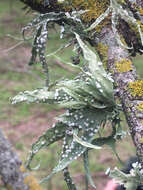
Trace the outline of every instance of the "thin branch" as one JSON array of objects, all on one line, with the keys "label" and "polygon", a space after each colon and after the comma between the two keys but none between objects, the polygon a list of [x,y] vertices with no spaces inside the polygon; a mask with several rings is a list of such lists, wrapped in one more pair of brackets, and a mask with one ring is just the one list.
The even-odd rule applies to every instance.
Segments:
[{"label": "thin branch", "polygon": [[2,53],[8,53],[8,52],[13,50],[25,42],[23,41],[21,41],[19,42],[13,46],[9,48],[2,51]]}]

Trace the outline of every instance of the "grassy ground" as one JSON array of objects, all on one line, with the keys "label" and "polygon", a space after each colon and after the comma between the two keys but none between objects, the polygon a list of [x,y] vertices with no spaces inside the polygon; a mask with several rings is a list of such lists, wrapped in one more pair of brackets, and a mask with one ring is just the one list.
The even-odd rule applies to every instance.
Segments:
[{"label": "grassy ground", "polygon": [[[9,98],[24,90],[30,90],[44,86],[44,77],[40,65],[33,66],[31,67],[27,65],[28,59],[29,61],[31,47],[29,43],[19,45],[15,48],[10,48],[15,46],[19,41],[7,36],[7,34],[13,35],[15,37],[20,37],[20,29],[31,19],[32,15],[25,15],[24,11],[21,12],[22,4],[15,0],[6,0],[4,1],[0,1],[0,127],[4,130],[12,144],[22,160],[25,161],[28,152],[32,143],[36,140],[38,136],[55,122],[54,117],[60,114],[63,110],[58,110],[56,107],[39,104],[27,104],[11,105]],[[92,174],[98,187],[97,189],[102,189],[105,182],[103,179],[105,170],[109,165],[112,167],[119,164],[113,155],[111,150],[106,147],[103,151],[97,151],[90,153],[91,157],[91,162],[90,160]],[[59,153],[56,148],[60,145],[55,144],[48,150],[40,152],[35,159],[37,164],[41,159],[41,169],[33,174],[39,179],[47,175],[56,164]],[[54,57],[48,59],[50,74],[53,81],[64,76],[71,78],[75,76],[76,71],[69,67],[61,66],[59,59]],[[119,142],[118,149],[119,154],[123,160],[134,154],[134,149],[129,136],[127,137],[126,142]],[[46,190],[66,190],[67,188],[63,181],[62,175],[58,174],[51,179],[48,184],[44,184],[43,187]],[[79,160],[73,163],[71,169],[75,181],[79,184],[83,184],[83,172],[84,170],[80,163],[83,161]],[[53,29],[49,35],[50,40],[48,46],[47,53],[55,51],[62,44],[66,41],[60,41],[57,33]],[[134,60],[141,78],[143,74],[143,64],[142,57],[138,57]],[[71,49],[68,49],[64,52],[60,52],[56,55],[61,57],[64,61],[68,61],[71,54]],[[125,122],[122,125],[127,126]]]}]

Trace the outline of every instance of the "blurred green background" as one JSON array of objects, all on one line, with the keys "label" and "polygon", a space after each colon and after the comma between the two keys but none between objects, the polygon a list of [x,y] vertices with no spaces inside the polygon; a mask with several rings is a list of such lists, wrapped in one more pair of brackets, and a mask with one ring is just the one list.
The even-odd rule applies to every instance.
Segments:
[{"label": "blurred green background", "polygon": [[[0,126],[3,130],[12,144],[15,150],[19,155],[20,159],[25,160],[32,144],[38,137],[41,134],[55,122],[54,117],[59,115],[64,110],[59,110],[55,107],[42,104],[26,104],[12,105],[9,98],[15,96],[19,91],[30,90],[42,87],[44,84],[44,76],[40,64],[32,66],[28,66],[28,61],[30,57],[31,47],[31,42],[23,42],[18,39],[22,39],[21,28],[26,25],[27,22],[31,20],[34,15],[33,13],[26,14],[26,13],[23,9],[23,4],[16,0],[1,0],[0,3]],[[108,166],[113,167],[116,165],[120,167],[120,165],[110,149],[107,146],[101,151],[94,151],[90,153],[90,166],[92,174],[98,189],[102,189],[106,182],[107,178],[104,173]],[[57,57],[49,57],[47,60],[49,67],[51,80],[54,81],[62,77],[69,78],[73,78],[78,71],[62,63],[68,61],[69,63],[72,51],[69,47],[64,51],[60,51],[57,55]],[[39,180],[43,177],[49,174],[52,169],[56,164],[60,153],[60,143],[52,145],[48,150],[41,151],[35,158],[33,165],[35,165],[41,162],[40,170],[32,173]],[[117,149],[122,160],[126,160],[129,156],[134,155],[135,151],[129,135],[123,142],[119,142]],[[79,159],[73,163],[70,168],[74,179],[81,187],[84,187],[84,170],[82,160]],[[47,54],[57,50],[60,46],[66,42],[66,40],[60,40],[59,35],[56,31],[58,28],[55,30],[51,29],[49,33],[49,40],[47,46]],[[57,174],[47,183],[42,185],[44,190],[66,190],[67,188],[63,180],[62,174]],[[138,72],[141,78],[143,75],[143,57],[137,56],[134,60]],[[123,117],[123,127],[128,127]],[[0,184],[0,189],[2,189],[2,184]],[[61,59],[58,58],[59,55]]]}]

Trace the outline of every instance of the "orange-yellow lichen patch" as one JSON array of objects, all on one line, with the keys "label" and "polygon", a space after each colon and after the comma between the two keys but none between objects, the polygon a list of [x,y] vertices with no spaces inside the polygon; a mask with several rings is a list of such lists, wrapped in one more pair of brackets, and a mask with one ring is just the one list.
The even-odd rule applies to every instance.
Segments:
[{"label": "orange-yellow lichen patch", "polygon": [[121,72],[119,73],[123,72],[127,72],[133,70],[132,66],[132,62],[130,60],[126,59],[122,59],[121,61],[115,63],[115,65],[117,72]]},{"label": "orange-yellow lichen patch", "polygon": [[26,172],[26,168],[22,165],[20,167],[20,171],[22,172]]},{"label": "orange-yellow lichen patch", "polygon": [[[31,175],[27,175],[24,180],[24,182],[27,186],[28,184],[29,190],[42,190],[41,186],[40,186],[35,177]],[[22,165],[21,164],[20,171],[23,172],[27,172],[27,169]]]},{"label": "orange-yellow lichen patch", "polygon": [[29,186],[29,190],[42,190],[42,189],[38,183],[34,176],[30,175],[28,176],[26,176],[24,180],[24,183],[28,185]]},{"label": "orange-yellow lichen patch", "polygon": [[143,15],[143,9],[141,8],[139,8],[139,12],[142,17]]},{"label": "orange-yellow lichen patch", "polygon": [[131,91],[131,95],[134,96],[141,96],[139,97],[143,96],[143,80],[137,80],[133,82],[129,82],[128,86],[129,84],[129,88]]},{"label": "orange-yellow lichen patch", "polygon": [[140,111],[143,111],[143,102],[142,102],[137,105],[137,109]]}]

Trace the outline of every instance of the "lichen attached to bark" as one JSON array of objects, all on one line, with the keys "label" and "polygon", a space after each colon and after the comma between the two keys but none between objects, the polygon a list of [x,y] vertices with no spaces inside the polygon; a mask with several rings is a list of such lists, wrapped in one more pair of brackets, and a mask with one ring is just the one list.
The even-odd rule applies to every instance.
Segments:
[{"label": "lichen attached to bark", "polygon": [[123,72],[127,72],[133,70],[132,63],[130,60],[126,59],[122,59],[121,61],[117,62],[115,62],[115,64],[117,72],[122,73]]},{"label": "lichen attached to bark", "polygon": [[135,96],[139,96],[139,97],[143,96],[143,80],[137,80],[133,82],[129,82],[129,87],[131,94],[131,95],[135,97]]}]

